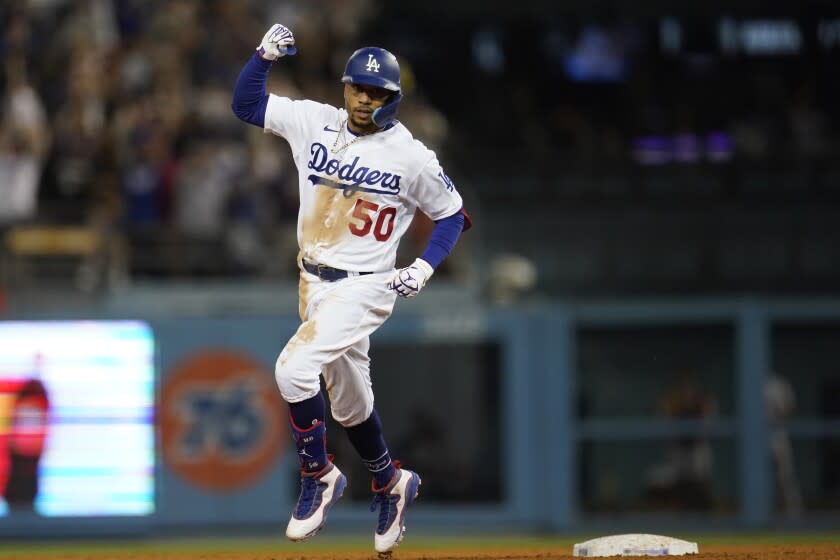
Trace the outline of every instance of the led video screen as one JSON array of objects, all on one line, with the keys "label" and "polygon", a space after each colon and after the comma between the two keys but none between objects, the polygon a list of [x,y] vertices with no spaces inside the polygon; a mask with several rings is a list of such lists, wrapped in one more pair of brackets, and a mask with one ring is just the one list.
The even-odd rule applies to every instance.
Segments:
[{"label": "led video screen", "polygon": [[154,428],[155,366],[153,332],[147,324],[131,321],[0,321],[0,515],[13,515],[17,512],[31,512],[48,517],[79,516],[125,516],[148,515],[154,512],[154,477],[155,455]]}]

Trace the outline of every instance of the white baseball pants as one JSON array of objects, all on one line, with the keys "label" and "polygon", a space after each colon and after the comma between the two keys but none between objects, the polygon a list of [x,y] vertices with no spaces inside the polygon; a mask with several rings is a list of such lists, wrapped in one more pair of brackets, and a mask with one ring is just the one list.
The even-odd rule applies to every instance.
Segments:
[{"label": "white baseball pants", "polygon": [[397,294],[385,287],[393,271],[350,277],[332,282],[325,281],[302,270],[299,285],[299,309],[302,323],[295,334],[288,342],[277,359],[275,370],[276,380],[282,396],[289,403],[299,402],[315,396],[320,389],[320,375],[324,376],[333,418],[341,425],[347,427],[356,425],[367,419],[372,412],[374,399],[370,374],[369,336],[379,328],[391,314]]}]

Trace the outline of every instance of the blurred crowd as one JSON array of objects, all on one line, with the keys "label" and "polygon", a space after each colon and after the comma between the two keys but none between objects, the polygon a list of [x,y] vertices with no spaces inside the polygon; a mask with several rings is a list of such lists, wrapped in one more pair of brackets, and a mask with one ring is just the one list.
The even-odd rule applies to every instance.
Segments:
[{"label": "blurred crowd", "polygon": [[[444,19],[415,3],[392,3],[375,0],[289,0],[267,3],[250,0],[25,0],[0,3],[0,50],[2,54],[0,136],[0,228],[6,231],[22,224],[81,225],[97,234],[96,246],[124,277],[220,277],[295,278],[297,177],[287,144],[235,119],[229,106],[237,74],[272,21],[285,23],[295,32],[300,55],[283,59],[268,80],[271,92],[342,105],[339,77],[349,53],[366,44],[382,44],[400,55],[405,96],[398,116],[416,136],[436,151],[474,214],[484,210],[550,210],[558,200],[568,209],[578,195],[621,204],[655,187],[678,200],[685,192],[756,192],[835,193],[840,170],[840,110],[833,101],[840,95],[840,80],[834,69],[840,47],[806,45],[806,51],[794,56],[746,56],[716,51],[714,39],[673,49],[659,19],[575,18],[553,13],[549,2],[542,16],[495,17],[457,12]],[[431,224],[420,216],[402,245],[400,258],[421,251]],[[440,271],[470,276],[463,258],[455,256]],[[534,285],[533,273],[513,262],[523,286]],[[31,238],[19,237],[4,246],[34,247]],[[511,268],[511,262],[494,262],[491,275]],[[689,36],[696,22],[686,19],[684,33]],[[543,240],[525,238],[519,245],[534,246]]]},{"label": "blurred crowd", "polygon": [[[121,263],[126,276],[191,277],[251,275],[288,278],[295,274],[297,196],[297,175],[287,144],[235,119],[229,106],[237,74],[271,23],[280,21],[294,30],[301,55],[284,59],[270,76],[270,92],[342,105],[340,77],[347,56],[358,47],[363,26],[377,11],[370,0],[299,0],[269,3],[246,0],[24,0],[0,5],[0,50],[2,54],[2,125],[0,129],[0,171],[3,177],[0,226],[5,230],[22,225],[82,225],[99,233],[111,262]],[[435,148],[446,131],[446,120],[418,98],[405,101],[401,117],[412,121],[428,144]],[[410,67],[405,64],[403,82],[408,92],[414,87]]]},{"label": "blurred crowd", "polygon": [[[513,168],[536,175],[544,187],[544,195],[564,191],[563,174],[572,169],[595,176],[612,171],[631,180],[647,171],[679,167],[772,166],[816,175],[822,165],[832,164],[840,150],[840,111],[834,101],[840,93],[840,80],[834,69],[840,57],[840,47],[815,44],[808,38],[799,54],[751,55],[726,52],[717,44],[715,18],[684,18],[682,30],[684,37],[700,29],[710,37],[684,45],[679,52],[669,51],[662,20],[649,16],[632,19],[553,17],[548,9],[543,19],[491,23],[473,22],[459,50],[469,54],[468,90],[479,93],[457,102],[438,99],[450,115],[458,117],[452,128],[463,133],[457,160],[470,160],[474,169],[491,168],[495,174]],[[812,29],[804,21],[802,34]]]}]

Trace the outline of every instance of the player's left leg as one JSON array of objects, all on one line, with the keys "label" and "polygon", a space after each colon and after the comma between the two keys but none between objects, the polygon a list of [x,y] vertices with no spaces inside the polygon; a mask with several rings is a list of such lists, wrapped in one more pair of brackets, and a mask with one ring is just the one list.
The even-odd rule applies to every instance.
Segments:
[{"label": "player's left leg", "polygon": [[373,405],[373,395],[369,369],[368,340],[363,340],[352,347],[343,355],[327,366],[324,371],[324,377],[329,391],[333,417],[344,427],[351,442],[372,475],[371,491],[375,494],[371,511],[379,510],[374,541],[376,552],[388,553],[400,543],[405,531],[405,517],[407,507],[412,504],[418,493],[421,480],[417,474],[407,469],[402,469],[399,461],[392,461],[386,444],[380,419]]},{"label": "player's left leg", "polygon": [[375,490],[374,500],[371,506],[371,511],[379,510],[374,542],[376,551],[380,553],[388,553],[396,547],[402,540],[406,529],[405,520],[406,510],[414,501],[418,495],[421,480],[418,474],[407,469],[402,469],[399,461],[395,462],[396,470],[391,482],[385,487],[379,490]]},{"label": "player's left leg", "polygon": [[394,477],[395,469],[386,444],[380,419],[375,409],[369,365],[369,339],[365,338],[353,346],[324,369],[324,379],[329,392],[333,418],[344,427],[350,441],[373,477],[372,487],[383,489]]}]

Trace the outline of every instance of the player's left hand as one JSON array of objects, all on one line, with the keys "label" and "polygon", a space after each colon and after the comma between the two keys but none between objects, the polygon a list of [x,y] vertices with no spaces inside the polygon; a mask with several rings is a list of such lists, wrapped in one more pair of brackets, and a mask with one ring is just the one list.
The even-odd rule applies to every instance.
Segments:
[{"label": "player's left hand", "polygon": [[421,258],[417,258],[411,265],[401,269],[395,270],[393,277],[387,284],[387,288],[391,290],[396,291],[399,296],[407,298],[416,296],[432,275],[434,271],[431,265]]},{"label": "player's left hand", "polygon": [[280,24],[274,24],[266,33],[257,49],[260,55],[263,59],[273,61],[286,55],[293,55],[296,53],[295,40],[291,30]]}]

